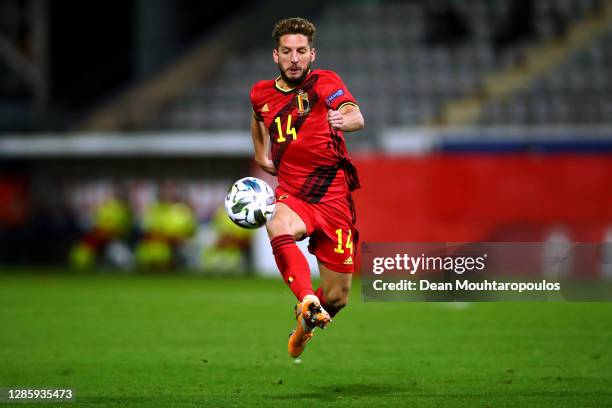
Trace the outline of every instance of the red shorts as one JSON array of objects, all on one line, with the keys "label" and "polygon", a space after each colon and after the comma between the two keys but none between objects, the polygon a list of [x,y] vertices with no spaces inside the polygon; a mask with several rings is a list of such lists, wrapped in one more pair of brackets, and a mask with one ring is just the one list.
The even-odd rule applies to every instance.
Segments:
[{"label": "red shorts", "polygon": [[299,216],[305,224],[307,231],[306,235],[310,237],[309,252],[316,256],[317,260],[326,267],[334,272],[347,273],[353,273],[355,269],[358,233],[354,225],[355,218],[353,201],[350,195],[336,199],[314,204],[308,203],[277,188],[276,193],[277,202],[285,204]]}]

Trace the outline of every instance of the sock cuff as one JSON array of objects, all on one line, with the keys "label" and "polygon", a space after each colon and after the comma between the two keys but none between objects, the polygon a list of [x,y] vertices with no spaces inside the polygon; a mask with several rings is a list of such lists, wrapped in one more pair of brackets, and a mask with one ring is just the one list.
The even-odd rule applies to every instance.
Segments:
[{"label": "sock cuff", "polygon": [[275,253],[283,247],[289,245],[295,244],[295,240],[293,236],[289,234],[283,234],[285,235],[280,235],[273,238],[272,238],[270,242],[272,247],[273,253]]},{"label": "sock cuff", "polygon": [[313,291],[311,287],[307,287],[309,288],[305,288],[299,291],[297,295],[298,300],[301,302],[305,296],[310,295],[314,295],[316,296],[314,291]]}]

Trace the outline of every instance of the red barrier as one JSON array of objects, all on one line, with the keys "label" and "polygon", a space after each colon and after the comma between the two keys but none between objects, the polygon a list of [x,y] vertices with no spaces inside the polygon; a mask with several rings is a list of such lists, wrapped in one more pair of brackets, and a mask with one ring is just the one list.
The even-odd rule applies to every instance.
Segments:
[{"label": "red barrier", "polygon": [[11,227],[22,226],[27,222],[28,212],[28,199],[27,186],[24,178],[12,176],[0,176],[0,227]]},{"label": "red barrier", "polygon": [[360,173],[362,188],[355,193],[362,241],[433,242],[484,241],[542,241],[552,228],[561,227],[567,230],[571,241],[601,241],[606,227],[612,224],[612,155],[493,155],[467,154],[463,155],[433,155],[422,157],[404,157],[375,155],[356,157],[355,161]]}]

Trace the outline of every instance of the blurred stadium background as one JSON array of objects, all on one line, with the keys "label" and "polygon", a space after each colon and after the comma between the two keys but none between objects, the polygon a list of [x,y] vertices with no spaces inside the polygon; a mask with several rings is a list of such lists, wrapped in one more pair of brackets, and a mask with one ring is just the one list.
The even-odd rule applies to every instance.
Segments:
[{"label": "blurred stadium background", "polygon": [[[129,406],[183,403],[193,395],[207,395],[201,403],[226,406],[251,391],[254,404],[271,404],[263,395],[280,391],[272,406],[290,402],[277,386],[291,384],[303,402],[360,402],[375,406],[380,395],[412,393],[416,406],[472,406],[475,397],[500,396],[496,406],[610,406],[610,342],[609,307],[602,305],[571,307],[481,305],[459,312],[417,304],[407,312],[401,305],[353,305],[344,320],[364,332],[363,315],[376,316],[375,329],[362,340],[349,340],[349,351],[314,341],[312,351],[343,358],[346,372],[317,361],[311,363],[344,385],[323,390],[332,399],[304,396],[299,372],[276,374],[288,368],[275,360],[282,351],[290,318],[277,307],[290,301],[282,285],[247,279],[165,280],[177,270],[203,275],[277,274],[263,230],[251,234],[233,227],[219,210],[231,182],[248,174],[266,178],[251,161],[249,88],[256,80],[275,77],[278,72],[271,59],[273,25],[279,18],[302,15],[317,24],[317,67],[337,70],[358,100],[366,121],[366,130],[346,136],[364,186],[355,194],[362,242],[561,241],[612,242],[612,0],[596,0],[262,1],[204,2],[193,0],[62,1],[4,0],[0,3],[0,217],[1,315],[10,328],[3,337],[4,384],[77,384],[92,403]],[[233,346],[259,329],[238,312],[257,299],[249,286],[266,295],[272,323],[248,351]],[[119,272],[154,269],[156,276],[132,279],[81,272],[72,279],[67,271],[100,270]],[[189,377],[193,357],[219,371],[211,381]],[[340,322],[332,344],[338,346],[354,332]],[[386,342],[387,349],[374,349],[380,332],[403,343]],[[147,380],[128,388],[131,369]],[[88,334],[97,329],[111,341],[107,344]],[[464,356],[486,352],[479,364]],[[199,381],[210,387],[188,389],[185,384]],[[29,270],[44,270],[44,280],[30,276]],[[154,398],[143,394],[161,389],[168,394]],[[495,379],[492,387],[478,394],[487,379]],[[525,392],[515,401],[512,383]],[[406,375],[400,368],[404,362],[414,368]],[[402,407],[404,397],[385,403]],[[176,363],[163,357],[179,351]],[[610,264],[602,263],[602,273],[610,273]],[[391,369],[384,374],[371,364]],[[266,387],[252,382],[263,377]]]}]

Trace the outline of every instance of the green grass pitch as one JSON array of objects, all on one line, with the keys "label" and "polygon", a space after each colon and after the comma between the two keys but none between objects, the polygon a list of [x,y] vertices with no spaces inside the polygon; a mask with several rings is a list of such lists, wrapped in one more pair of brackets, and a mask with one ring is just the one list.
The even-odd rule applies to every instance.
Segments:
[{"label": "green grass pitch", "polygon": [[[301,364],[295,364],[286,353],[287,336],[293,324],[292,313],[293,297],[280,281],[250,278],[198,278],[182,276],[75,276],[67,274],[0,272],[0,387],[44,388],[69,387],[76,389],[76,403],[48,404],[54,407],[195,407],[270,406],[313,407],[317,406],[402,407],[612,407],[612,303],[486,303],[460,305],[425,303],[362,303],[357,281],[349,305],[325,331],[318,331],[303,356]],[[44,406],[44,404],[10,404],[10,406]]]}]

